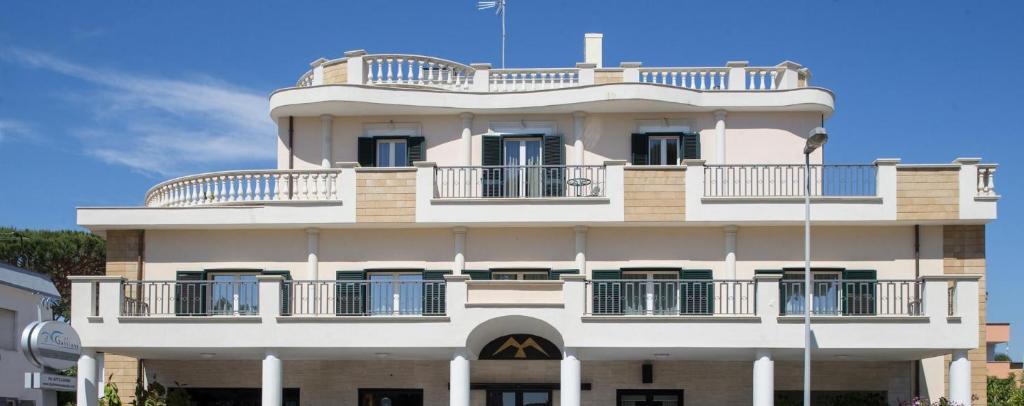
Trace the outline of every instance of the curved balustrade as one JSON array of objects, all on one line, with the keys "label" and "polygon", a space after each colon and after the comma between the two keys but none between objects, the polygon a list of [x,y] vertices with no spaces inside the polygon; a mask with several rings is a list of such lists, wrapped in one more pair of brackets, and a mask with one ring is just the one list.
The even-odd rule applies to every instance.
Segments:
[{"label": "curved balustrade", "polygon": [[474,69],[469,66],[446,60],[430,57],[413,55],[389,54],[363,55],[366,66],[366,84],[379,85],[393,85],[438,87],[451,90],[468,90],[473,80]]},{"label": "curved balustrade", "polygon": [[580,86],[579,75],[579,70],[575,68],[553,68],[549,69],[508,69],[492,70],[489,75],[489,90],[493,92],[511,92],[543,90]]},{"label": "curved balustrade", "polygon": [[338,182],[340,170],[320,169],[322,170],[252,170],[219,172],[187,176],[167,181],[155,186],[148,191],[145,200],[146,207],[186,207],[237,204],[257,202],[339,201]]},{"label": "curved balustrade", "polygon": [[728,74],[728,68],[640,68],[640,83],[659,84],[697,90],[723,90],[728,88],[727,80]]},{"label": "curved balustrade", "polygon": [[772,67],[770,68],[746,68],[747,81],[746,90],[774,90],[778,88],[778,80],[781,69],[779,68]]},{"label": "curved balustrade", "polygon": [[314,75],[312,70],[305,73],[296,83],[296,87],[307,87],[312,86],[313,82],[313,77]]}]

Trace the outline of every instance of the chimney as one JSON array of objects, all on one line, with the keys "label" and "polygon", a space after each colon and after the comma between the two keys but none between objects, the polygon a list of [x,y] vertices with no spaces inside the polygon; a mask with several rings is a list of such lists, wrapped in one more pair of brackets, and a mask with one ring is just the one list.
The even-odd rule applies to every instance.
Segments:
[{"label": "chimney", "polygon": [[594,64],[598,68],[603,67],[603,57],[602,50],[603,34],[599,33],[586,33],[584,43],[584,62]]}]

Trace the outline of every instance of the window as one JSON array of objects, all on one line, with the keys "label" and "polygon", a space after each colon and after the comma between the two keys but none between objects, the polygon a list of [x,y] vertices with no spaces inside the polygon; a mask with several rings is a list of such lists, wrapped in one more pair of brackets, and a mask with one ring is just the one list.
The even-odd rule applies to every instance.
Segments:
[{"label": "window", "polygon": [[423,314],[423,275],[419,272],[373,272],[368,274],[369,283],[370,315],[390,315]]},{"label": "window", "polygon": [[492,280],[548,280],[548,271],[494,271],[492,274]]},{"label": "window", "polygon": [[[840,314],[840,291],[839,280],[841,275],[841,271],[812,270],[812,305],[811,314],[834,315]],[[783,276],[781,291],[784,315],[799,315],[804,313],[804,303],[806,302],[804,286],[804,271],[786,271]]]},{"label": "window", "polygon": [[364,389],[360,388],[358,392],[359,399],[358,406],[423,406],[423,389]]},{"label": "window", "polygon": [[683,405],[683,390],[617,390],[617,406],[679,406]]},{"label": "window", "polygon": [[407,143],[405,139],[377,139],[377,157],[376,161],[377,167],[393,167],[408,166],[408,158]]},{"label": "window", "polygon": [[[631,281],[623,284],[622,290],[623,310],[625,314],[678,314],[678,271],[628,271],[622,273],[622,279]],[[638,282],[630,282],[635,279]]]},{"label": "window", "polygon": [[677,136],[650,136],[648,139],[648,163],[651,165],[679,165],[679,144],[680,138]]},{"label": "window", "polygon": [[552,396],[550,390],[538,389],[509,389],[505,390],[499,389],[491,389],[487,391],[487,406],[552,406]]},{"label": "window", "polygon": [[540,138],[505,138],[504,143],[504,161],[506,196],[513,197],[528,196],[533,197],[540,196],[544,180],[541,165],[542,142]]},{"label": "window", "polygon": [[17,313],[11,309],[0,308],[0,350],[16,351],[17,347],[16,345],[17,337]]},{"label": "window", "polygon": [[252,272],[210,272],[209,276],[210,286],[210,312],[215,315],[253,315],[258,314],[259,297],[256,277],[258,273]]}]

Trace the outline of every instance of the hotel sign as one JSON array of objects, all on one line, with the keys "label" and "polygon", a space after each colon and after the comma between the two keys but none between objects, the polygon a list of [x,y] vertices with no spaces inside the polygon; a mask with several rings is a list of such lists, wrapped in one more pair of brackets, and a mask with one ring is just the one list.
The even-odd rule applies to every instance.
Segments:
[{"label": "hotel sign", "polygon": [[75,366],[81,354],[81,342],[77,333],[69,324],[57,321],[47,321],[45,322],[34,322],[28,325],[23,332],[21,343],[24,354],[28,360],[36,366],[62,370]]},{"label": "hotel sign", "polygon": [[49,373],[33,372],[25,374],[25,378],[26,388],[31,389],[54,390],[59,391],[72,392],[76,391],[76,377],[60,375]]},{"label": "hotel sign", "polygon": [[497,338],[483,347],[478,358],[484,360],[558,360],[562,358],[560,349],[548,340],[535,335],[525,334],[512,334]]}]

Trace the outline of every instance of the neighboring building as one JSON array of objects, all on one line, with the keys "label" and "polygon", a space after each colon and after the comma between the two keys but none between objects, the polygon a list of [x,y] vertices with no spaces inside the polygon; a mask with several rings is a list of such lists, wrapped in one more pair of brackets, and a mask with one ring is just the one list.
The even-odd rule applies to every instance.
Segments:
[{"label": "neighboring building", "polygon": [[[25,388],[25,372],[42,372],[41,368],[35,366],[22,354],[20,346],[21,333],[30,323],[39,320],[52,320],[53,316],[48,306],[41,306],[44,301],[58,300],[61,296],[47,275],[0,263],[0,406],[12,405],[21,406],[42,405],[44,394],[42,390]],[[47,396],[52,396],[51,403],[56,401],[56,392],[48,392]]]},{"label": "neighboring building", "polygon": [[[73,279],[74,321],[86,348],[81,365],[90,366],[96,353],[105,353],[107,375],[126,389],[139,379],[182,384],[201,405],[228,397],[271,404],[450,405],[764,405],[800,398],[803,344],[803,148],[809,132],[833,115],[834,94],[810,83],[811,71],[792,61],[760,68],[740,61],[713,68],[646,67],[636,61],[603,67],[600,34],[587,34],[583,63],[567,68],[501,69],[422,56],[349,51],[342,59],[318,59],[297,84],[270,95],[270,115],[278,125],[277,168],[191,175],[154,185],[140,207],[79,208],[77,223],[108,239],[108,276]],[[895,158],[854,165],[824,164],[824,152],[811,153],[813,245],[814,396],[893,404],[917,396],[985,399],[984,299],[985,225],[996,218],[995,165],[964,157],[945,164],[904,164]],[[90,398],[92,369],[80,369],[80,395]],[[833,134],[837,137],[868,137],[872,134]]]},{"label": "neighboring building", "polygon": [[1021,379],[1024,375],[1024,366],[1021,362],[1003,361],[998,361],[995,359],[997,354],[996,347],[1001,344],[1008,344],[1010,340],[1010,323],[993,323],[989,322],[986,327],[987,367],[987,375],[1002,379],[1008,378],[1012,373],[1016,379]]}]

